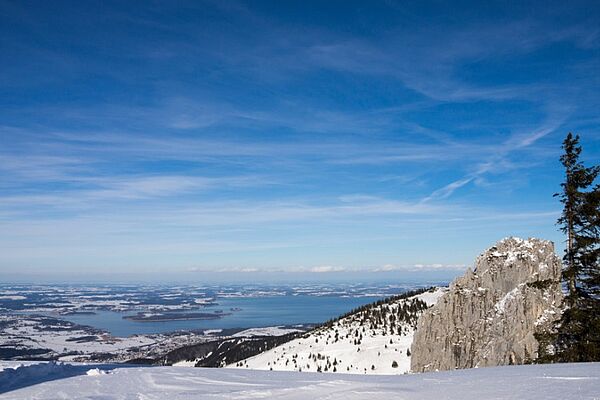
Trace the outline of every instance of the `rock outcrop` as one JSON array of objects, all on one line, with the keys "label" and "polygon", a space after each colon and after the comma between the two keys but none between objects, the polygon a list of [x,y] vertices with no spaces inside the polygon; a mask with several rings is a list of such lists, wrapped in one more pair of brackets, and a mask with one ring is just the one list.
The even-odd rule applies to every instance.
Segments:
[{"label": "rock outcrop", "polygon": [[450,289],[435,305],[424,313],[419,320],[412,347],[411,371],[419,372],[526,363],[536,358],[539,345],[534,333],[542,333],[548,330],[553,321],[560,317],[563,296],[560,283],[561,273],[561,260],[555,255],[553,242],[536,239],[505,238],[476,258],[475,271],[469,270],[450,285]]}]

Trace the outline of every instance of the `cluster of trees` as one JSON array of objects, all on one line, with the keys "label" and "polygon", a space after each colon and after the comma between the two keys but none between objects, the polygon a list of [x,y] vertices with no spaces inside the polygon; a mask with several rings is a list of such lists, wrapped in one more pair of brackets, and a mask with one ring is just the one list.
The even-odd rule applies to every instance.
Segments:
[{"label": "cluster of trees", "polygon": [[586,167],[580,160],[582,149],[579,143],[579,136],[569,133],[562,144],[564,152],[560,160],[565,169],[565,180],[561,185],[562,191],[556,194],[565,208],[557,222],[566,236],[566,247],[563,259],[563,281],[568,291],[566,298],[566,309],[558,323],[553,337],[549,340],[551,351],[542,354],[543,361],[566,362],[600,361],[600,184],[595,183],[600,173],[600,166]]},{"label": "cluster of trees", "polygon": [[401,303],[398,301],[408,299],[436,288],[430,287],[410,291],[383,299],[376,302],[364,305],[354,309],[349,312],[338,317],[330,320],[323,324],[322,327],[331,328],[337,323],[349,317],[354,321],[359,321],[363,327],[367,327],[372,330],[382,329],[390,334],[402,334],[402,322],[415,327],[419,314],[428,308],[427,304],[423,301],[419,299],[410,299],[410,301]]},{"label": "cluster of trees", "polygon": [[369,308],[357,314],[362,326],[367,326],[372,330],[376,330],[380,329],[391,334],[395,334],[402,335],[405,330],[404,325],[409,325],[415,328],[418,318],[422,312],[428,308],[427,303],[417,298],[392,305],[385,304],[378,307]]}]

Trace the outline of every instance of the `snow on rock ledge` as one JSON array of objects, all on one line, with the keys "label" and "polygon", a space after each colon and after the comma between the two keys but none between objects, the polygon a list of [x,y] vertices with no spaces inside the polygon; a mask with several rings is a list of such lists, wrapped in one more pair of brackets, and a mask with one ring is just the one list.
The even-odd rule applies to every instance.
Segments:
[{"label": "snow on rock ledge", "polygon": [[516,364],[521,364],[537,357],[538,343],[534,336],[535,332],[544,332],[560,315],[560,309],[563,298],[560,284],[561,263],[554,251],[553,242],[537,239],[525,240],[511,237],[502,240],[477,257],[475,271],[469,270],[450,285],[450,290],[431,308],[426,311],[419,319],[412,346],[411,371],[418,372]]}]

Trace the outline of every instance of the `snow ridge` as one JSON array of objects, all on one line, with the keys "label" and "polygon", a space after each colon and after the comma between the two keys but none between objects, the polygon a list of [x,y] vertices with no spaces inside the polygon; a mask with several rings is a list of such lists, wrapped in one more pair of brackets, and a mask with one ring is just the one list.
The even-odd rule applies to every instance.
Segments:
[{"label": "snow ridge", "polygon": [[53,362],[43,363],[27,363],[29,364],[15,363],[9,364],[0,370],[0,394],[6,392],[44,382],[81,375],[95,376],[107,374],[109,370],[115,367],[111,365],[99,365],[95,368],[91,368],[87,365],[77,365]]}]

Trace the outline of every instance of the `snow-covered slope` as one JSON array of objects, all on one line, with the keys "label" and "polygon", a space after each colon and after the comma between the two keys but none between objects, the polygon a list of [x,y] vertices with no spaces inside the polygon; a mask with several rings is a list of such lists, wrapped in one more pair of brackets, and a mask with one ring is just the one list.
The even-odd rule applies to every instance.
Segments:
[{"label": "snow-covered slope", "polygon": [[[414,374],[403,376],[385,376],[343,375],[245,370],[163,367],[151,367],[121,368],[124,366],[31,366],[9,372],[14,382],[21,382],[20,389],[8,391],[2,378],[7,369],[0,373],[0,398],[8,400],[92,399],[115,400],[119,399],[172,400],[203,399],[279,399],[294,400],[319,399],[338,400],[377,399],[414,400],[458,399],[463,400],[526,399],[534,400],[597,399],[600,394],[600,363],[584,364],[564,364],[486,368],[435,373]],[[47,377],[47,381],[35,385],[36,369]],[[31,381],[20,381],[18,376],[23,376]]]},{"label": "snow-covered slope", "polygon": [[291,371],[374,374],[403,374],[410,370],[410,349],[417,319],[427,306],[433,306],[446,290],[438,288],[408,298],[400,299],[359,310],[330,324],[314,330],[302,337],[240,362],[227,366],[233,368]]}]

